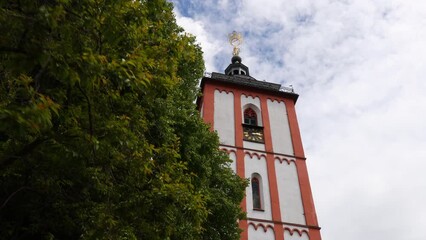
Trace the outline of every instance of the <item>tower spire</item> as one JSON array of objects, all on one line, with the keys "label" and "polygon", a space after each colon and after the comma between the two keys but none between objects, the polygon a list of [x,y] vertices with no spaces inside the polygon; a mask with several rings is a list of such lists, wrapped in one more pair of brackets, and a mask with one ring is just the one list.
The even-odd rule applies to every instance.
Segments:
[{"label": "tower spire", "polygon": [[229,43],[233,46],[233,56],[231,60],[231,64],[225,69],[225,74],[228,75],[249,75],[249,71],[248,67],[243,64],[242,65],[242,60],[240,56],[239,55],[240,51],[240,47],[239,46],[243,43],[243,39],[242,34],[235,31],[231,32],[228,36]]}]

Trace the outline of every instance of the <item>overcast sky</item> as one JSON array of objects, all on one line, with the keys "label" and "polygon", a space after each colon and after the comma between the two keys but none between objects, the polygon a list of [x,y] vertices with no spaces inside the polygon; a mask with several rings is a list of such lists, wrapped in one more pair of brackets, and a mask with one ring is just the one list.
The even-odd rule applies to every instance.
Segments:
[{"label": "overcast sky", "polygon": [[234,30],[242,33],[244,37],[240,55],[244,64],[250,68],[250,75],[258,79],[292,86],[300,96],[296,106],[318,218],[323,240],[426,240],[426,125],[426,1],[422,0],[201,0],[173,0],[178,24],[196,36],[203,49],[207,72],[222,72],[230,62],[232,48],[227,41],[227,35]]}]

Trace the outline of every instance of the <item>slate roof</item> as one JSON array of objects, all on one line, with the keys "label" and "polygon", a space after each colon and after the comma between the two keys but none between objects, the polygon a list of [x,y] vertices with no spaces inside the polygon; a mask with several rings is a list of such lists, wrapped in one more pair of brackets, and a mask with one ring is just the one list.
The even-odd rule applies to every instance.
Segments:
[{"label": "slate roof", "polygon": [[292,88],[284,88],[279,84],[263,81],[259,81],[254,78],[250,76],[242,75],[227,75],[220,73],[213,72],[210,77],[204,77],[202,80],[201,87],[203,87],[203,82],[207,79],[213,79],[211,80],[227,83],[229,83],[241,86],[245,86],[261,90],[264,90],[278,93],[287,97],[294,99],[296,101],[299,95],[294,92]]}]

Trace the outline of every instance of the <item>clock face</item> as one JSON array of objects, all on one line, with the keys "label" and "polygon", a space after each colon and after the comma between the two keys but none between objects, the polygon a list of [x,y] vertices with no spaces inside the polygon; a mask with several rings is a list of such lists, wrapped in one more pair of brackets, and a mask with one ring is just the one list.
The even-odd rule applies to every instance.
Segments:
[{"label": "clock face", "polygon": [[264,141],[263,133],[263,129],[262,128],[247,126],[246,124],[243,128],[243,132],[244,140],[263,143]]}]

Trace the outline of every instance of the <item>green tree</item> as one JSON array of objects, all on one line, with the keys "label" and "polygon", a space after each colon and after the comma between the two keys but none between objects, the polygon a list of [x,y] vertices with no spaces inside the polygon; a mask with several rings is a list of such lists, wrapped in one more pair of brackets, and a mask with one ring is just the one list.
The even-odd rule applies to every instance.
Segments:
[{"label": "green tree", "polygon": [[243,216],[239,204],[243,197],[246,182],[231,172],[226,154],[218,150],[218,139],[201,120],[193,102],[198,92],[197,83],[203,72],[202,52],[192,36],[185,34],[175,22],[171,4],[163,0],[138,1],[84,0],[79,1],[61,0],[2,0],[0,4],[0,135],[0,231],[5,239],[235,239],[239,238],[238,220]]}]

